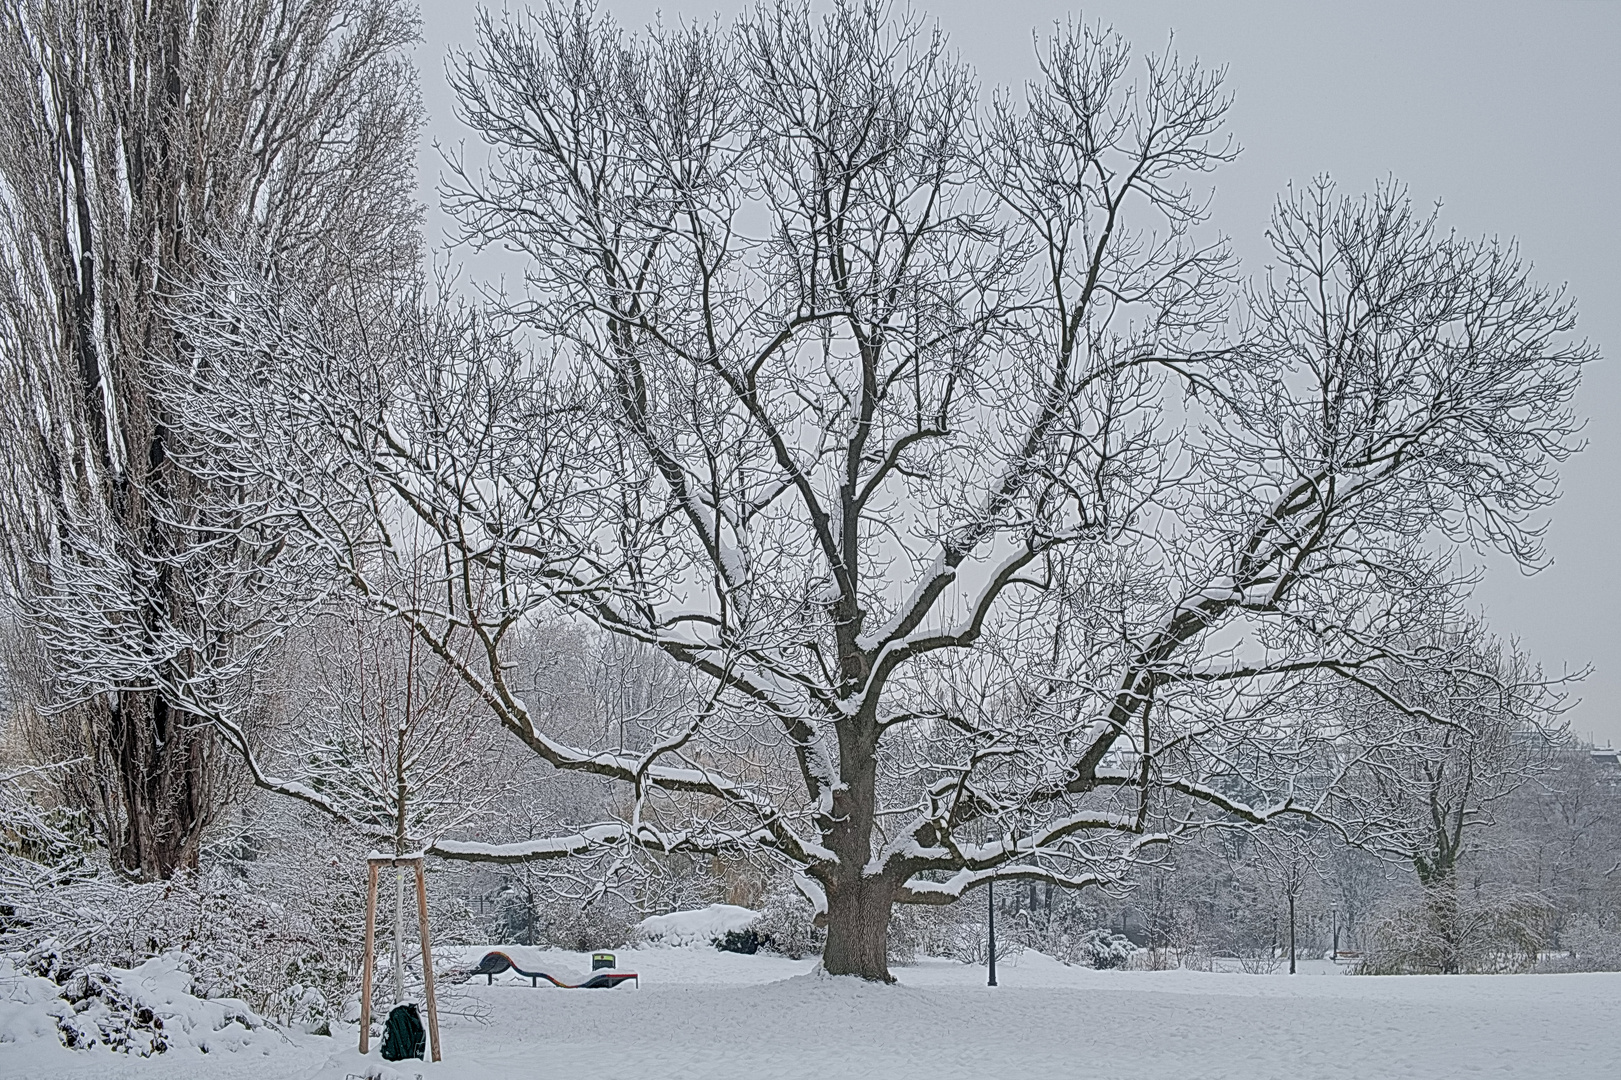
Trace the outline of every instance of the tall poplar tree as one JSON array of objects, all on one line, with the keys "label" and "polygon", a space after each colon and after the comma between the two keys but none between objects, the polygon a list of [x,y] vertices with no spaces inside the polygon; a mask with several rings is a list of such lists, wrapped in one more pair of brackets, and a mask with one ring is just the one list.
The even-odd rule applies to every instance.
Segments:
[{"label": "tall poplar tree", "polygon": [[0,14],[0,377],[0,457],[9,465],[2,500],[9,600],[36,647],[35,685],[58,731],[84,759],[66,787],[100,822],[117,869],[138,879],[162,879],[196,862],[202,834],[219,802],[223,761],[209,728],[158,689],[231,645],[210,633],[208,608],[225,577],[250,569],[198,521],[205,494],[186,469],[155,373],[185,359],[188,345],[170,317],[171,300],[215,251],[245,252],[328,295],[361,296],[414,266],[418,244],[412,153],[421,110],[406,49],[416,35],[415,13],[399,0],[18,0]]}]

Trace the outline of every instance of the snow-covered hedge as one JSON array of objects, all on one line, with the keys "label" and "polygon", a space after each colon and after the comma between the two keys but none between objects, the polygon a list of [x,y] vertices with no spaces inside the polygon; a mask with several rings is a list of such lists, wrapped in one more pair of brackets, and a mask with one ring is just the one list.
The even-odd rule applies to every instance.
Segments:
[{"label": "snow-covered hedge", "polygon": [[645,943],[670,947],[710,946],[730,932],[741,932],[754,925],[760,918],[760,912],[735,905],[716,903],[702,909],[675,912],[643,919],[638,928],[638,938]]},{"label": "snow-covered hedge", "polygon": [[795,959],[820,954],[825,936],[824,931],[814,925],[815,913],[810,902],[785,876],[777,880],[766,889],[760,904],[760,919],[751,927],[765,942],[766,950]]},{"label": "snow-covered hedge", "polygon": [[1604,921],[1587,914],[1578,914],[1568,919],[1559,940],[1560,948],[1544,953],[1536,963],[1534,971],[1556,973],[1587,971],[1621,971],[1621,920]]},{"label": "snow-covered hedge", "polygon": [[128,969],[93,963],[69,972],[44,973],[19,967],[12,958],[0,958],[0,1043],[19,1046],[54,1041],[72,1049],[108,1051],[143,1056],[179,1049],[195,1049],[203,1052],[243,1050],[267,1039],[280,1038],[254,1010],[237,998],[197,998],[189,958],[172,952]]}]

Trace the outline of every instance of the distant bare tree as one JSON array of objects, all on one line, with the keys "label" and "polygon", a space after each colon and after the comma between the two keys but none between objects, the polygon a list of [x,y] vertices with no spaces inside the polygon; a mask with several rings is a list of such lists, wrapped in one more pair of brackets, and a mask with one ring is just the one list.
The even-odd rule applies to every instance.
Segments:
[{"label": "distant bare tree", "polygon": [[[1494,823],[1494,810],[1539,774],[1556,766],[1555,750],[1566,736],[1560,724],[1558,691],[1522,654],[1471,630],[1440,644],[1455,655],[1447,664],[1406,671],[1389,665],[1370,670],[1366,682],[1345,706],[1362,714],[1355,735],[1361,746],[1357,778],[1347,789],[1347,801],[1356,807],[1341,817],[1374,823],[1367,846],[1410,862],[1423,889],[1426,921],[1415,933],[1421,940],[1422,964],[1449,973],[1460,971],[1468,934],[1459,894],[1459,873],[1482,828]],[[1428,712],[1440,721],[1415,728],[1408,719],[1414,709]]]},{"label": "distant bare tree", "polygon": [[1360,952],[1364,946],[1364,935],[1370,917],[1388,888],[1389,864],[1374,854],[1349,845],[1329,844],[1321,870],[1330,903],[1332,943],[1336,956],[1340,951]]},{"label": "distant bare tree", "polygon": [[201,525],[196,479],[180,467],[175,420],[153,386],[155,370],[189,363],[193,353],[170,319],[168,293],[193,274],[212,246],[259,251],[271,263],[295,266],[303,284],[327,296],[409,271],[417,257],[411,157],[418,112],[413,75],[402,49],[414,38],[414,18],[402,0],[17,0],[0,10],[0,279],[0,452],[8,465],[3,504],[7,593],[41,646],[45,703],[82,727],[93,806],[119,870],[142,879],[164,878],[196,862],[200,837],[220,798],[218,753],[209,728],[161,688],[178,672],[197,672],[230,644],[213,638],[212,609],[227,582],[253,576],[252,559]]},{"label": "distant bare tree", "polygon": [[[937,35],[874,4],[838,3],[824,16],[784,2],[720,28],[655,29],[634,39],[580,6],[479,25],[482,45],[454,74],[465,118],[499,150],[488,172],[463,171],[449,198],[473,239],[527,255],[528,296],[506,308],[545,348],[526,358],[473,319],[407,315],[362,336],[295,290],[242,273],[198,337],[217,380],[189,427],[214,460],[274,492],[264,507],[415,629],[541,761],[621,783],[632,799],[624,817],[524,844],[438,843],[439,855],[478,860],[550,859],[625,844],[696,855],[761,850],[793,866],[827,920],[826,970],[887,980],[886,933],[893,904],[948,904],[995,877],[1076,886],[1114,880],[1145,852],[1195,830],[1327,815],[1350,767],[1358,716],[1333,711],[1333,686],[1365,684],[1382,661],[1448,666],[1454,656],[1408,650],[1408,631],[1466,587],[1446,540],[1540,559],[1530,515],[1548,504],[1577,425],[1567,406],[1590,349],[1570,339],[1570,303],[1532,283],[1512,247],[1448,236],[1392,186],[1353,200],[1318,182],[1281,200],[1271,230],[1277,265],[1229,324],[1232,270],[1223,242],[1204,233],[1203,176],[1232,157],[1218,75],[1173,55],[1148,56],[1134,82],[1125,43],[1109,32],[1066,27],[1039,54],[1040,80],[978,111],[974,83]],[[521,693],[508,642],[557,611],[664,653],[702,689],[639,746],[577,743]],[[372,586],[370,565],[402,535],[431,538],[442,554],[443,588],[405,605]],[[1383,700],[1410,726],[1459,723],[1392,690]]]},{"label": "distant bare tree", "polygon": [[1572,740],[1560,746],[1551,767],[1534,777],[1498,815],[1515,834],[1512,854],[1521,856],[1511,868],[1522,874],[1526,885],[1546,892],[1556,905],[1550,943],[1557,948],[1563,921],[1572,914],[1590,915],[1611,923],[1621,922],[1621,775],[1613,765],[1600,764],[1589,745]]},{"label": "distant bare tree", "polygon": [[1321,873],[1329,840],[1324,829],[1311,827],[1311,823],[1296,822],[1293,827],[1273,829],[1250,848],[1249,857],[1264,880],[1283,898],[1286,908],[1288,973],[1297,974],[1298,938],[1301,900]]}]

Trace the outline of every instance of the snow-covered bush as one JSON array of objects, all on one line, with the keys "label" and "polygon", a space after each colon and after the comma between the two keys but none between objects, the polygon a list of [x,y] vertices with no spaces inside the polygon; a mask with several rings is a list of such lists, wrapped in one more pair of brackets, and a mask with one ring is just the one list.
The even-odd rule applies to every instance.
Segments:
[{"label": "snow-covered bush", "polygon": [[245,880],[215,865],[166,883],[138,885],[107,877],[78,882],[21,900],[19,925],[4,937],[8,946],[21,952],[35,971],[65,978],[98,964],[132,969],[152,956],[178,952],[197,993],[205,998],[241,998],[277,1020],[311,1027],[339,1012],[345,997],[358,989],[360,900],[338,889],[298,888],[286,881],[279,897],[265,880]]},{"label": "snow-covered bush", "polygon": [[[910,963],[921,957],[938,957],[954,959],[966,964],[985,964],[988,960],[988,929],[983,895],[971,894],[969,900],[943,906],[898,906],[892,915],[889,935],[891,960],[898,964]],[[997,960],[1019,955],[1027,946],[1024,922],[1016,914],[999,913],[997,927]]]},{"label": "snow-covered bush", "polygon": [[1541,956],[1533,970],[1552,973],[1585,971],[1621,971],[1621,921],[1613,920],[1607,923],[1594,915],[1579,913],[1568,918],[1560,936],[1561,949]]},{"label": "snow-covered bush", "polygon": [[102,965],[93,965],[75,972],[60,984],[57,997],[72,1009],[57,1016],[57,1023],[64,1045],[71,1049],[102,1046],[112,1050],[144,1057],[167,1050],[162,1021],[149,1006],[130,996],[110,969]]},{"label": "snow-covered bush", "polygon": [[[30,781],[41,777],[45,769],[21,768],[0,776],[0,897],[49,888],[94,874],[95,842],[91,825],[85,815],[60,806],[46,806],[38,799]],[[4,931],[11,914],[8,904],[0,908],[0,932]]]},{"label": "snow-covered bush", "polygon": [[899,906],[892,912],[888,937],[889,958],[891,963],[904,965],[915,961],[920,956],[948,957],[968,962],[975,957],[976,935],[982,959],[984,928],[982,914],[977,923],[969,917],[966,906],[961,903],[940,907]]},{"label": "snow-covered bush", "polygon": [[542,931],[546,943],[552,946],[579,952],[616,948],[628,944],[637,931],[638,914],[628,903],[616,895],[608,894],[592,903],[584,905],[560,904],[546,913],[547,920]]},{"label": "snow-covered bush", "polygon": [[637,865],[604,867],[605,860],[578,859],[537,866],[505,868],[495,876],[471,865],[446,861],[446,868],[464,868],[479,884],[482,913],[475,921],[478,927],[476,943],[498,942],[585,951],[622,947],[639,938],[639,924],[648,910],[679,910],[707,902],[707,898],[694,903],[668,903],[659,882]]},{"label": "snow-covered bush", "polygon": [[99,1049],[145,1057],[179,1048],[192,1048],[207,1052],[217,1049],[240,1049],[253,1043],[268,1023],[240,999],[199,997],[194,993],[193,960],[172,952],[129,969],[95,962],[76,969],[62,969],[53,955],[39,955],[20,968],[7,958],[0,959],[0,1042],[23,1042],[54,1037],[71,1049]]},{"label": "snow-covered bush", "polygon": [[1122,968],[1139,964],[1142,952],[1125,935],[1101,927],[1108,919],[1107,913],[1093,904],[1086,894],[1062,893],[1053,897],[1050,903],[1041,905],[1030,904],[1010,912],[999,912],[998,933],[1066,964],[1102,968]]},{"label": "snow-covered bush", "polygon": [[749,955],[756,954],[769,946],[769,939],[765,938],[753,926],[742,930],[729,930],[711,943],[720,951]]},{"label": "snow-covered bush", "polygon": [[1435,896],[1422,893],[1392,905],[1371,936],[1371,945],[1354,971],[1365,974],[1454,973],[1487,974],[1533,970],[1540,958],[1547,911],[1545,901],[1533,894],[1499,894],[1487,891],[1460,890],[1438,905]]},{"label": "snow-covered bush", "polygon": [[637,938],[646,943],[671,947],[709,946],[725,937],[729,933],[745,931],[755,927],[760,918],[760,912],[730,904],[712,904],[705,908],[652,916],[642,919],[637,929]]},{"label": "snow-covered bush", "polygon": [[[341,1013],[346,998],[358,992],[364,877],[362,853],[329,833],[317,837],[301,814],[273,804],[267,813],[247,818],[205,850],[199,868],[167,882],[133,883],[108,871],[104,853],[81,847],[61,856],[63,832],[58,830],[52,843],[4,844],[5,908],[0,913],[0,950],[15,956],[33,973],[62,983],[74,1001],[110,1001],[107,985],[92,974],[98,970],[134,970],[155,956],[177,955],[190,991],[203,998],[246,1000],[252,1009],[280,1022],[311,1028]],[[7,838],[31,835],[9,827],[18,804],[15,793],[1,808]]]},{"label": "snow-covered bush", "polygon": [[753,928],[766,939],[767,950],[795,959],[820,954],[825,935],[815,924],[815,913],[811,904],[785,876],[767,889],[762,900],[760,914]]},{"label": "snow-covered bush", "polygon": [[1285,959],[1276,948],[1269,947],[1238,949],[1239,968],[1243,973],[1259,975],[1273,974],[1281,968]]},{"label": "snow-covered bush", "polygon": [[1078,943],[1078,950],[1083,960],[1088,966],[1098,969],[1124,969],[1130,962],[1136,948],[1126,936],[1098,927],[1083,934]]},{"label": "snow-covered bush", "polygon": [[506,879],[489,900],[494,904],[494,916],[489,925],[493,941],[510,944],[536,945],[543,922],[538,925],[533,894],[522,879]]}]

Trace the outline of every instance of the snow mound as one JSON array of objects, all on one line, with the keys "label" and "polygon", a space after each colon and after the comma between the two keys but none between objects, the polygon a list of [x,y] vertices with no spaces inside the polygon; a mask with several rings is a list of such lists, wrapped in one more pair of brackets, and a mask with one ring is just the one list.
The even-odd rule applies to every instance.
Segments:
[{"label": "snow mound", "polygon": [[729,932],[747,929],[761,917],[759,912],[736,905],[722,904],[711,904],[707,908],[675,912],[665,915],[647,917],[639,925],[639,936],[644,942],[671,947],[708,946]]},{"label": "snow mound", "polygon": [[10,959],[0,957],[0,1046],[25,1046],[37,1043],[60,1043],[58,1016],[72,1016],[74,1009],[59,997],[59,987],[51,980],[19,971]]},{"label": "snow mound", "polygon": [[254,1049],[264,1053],[268,1045],[285,1040],[241,999],[202,999],[192,995],[192,977],[184,968],[185,956],[173,953],[153,958],[130,970],[99,964],[86,965],[58,982],[18,969],[11,959],[0,958],[0,1044],[28,1045],[54,1042],[72,1049],[121,1053],[144,1057],[177,1049],[232,1052]]}]

